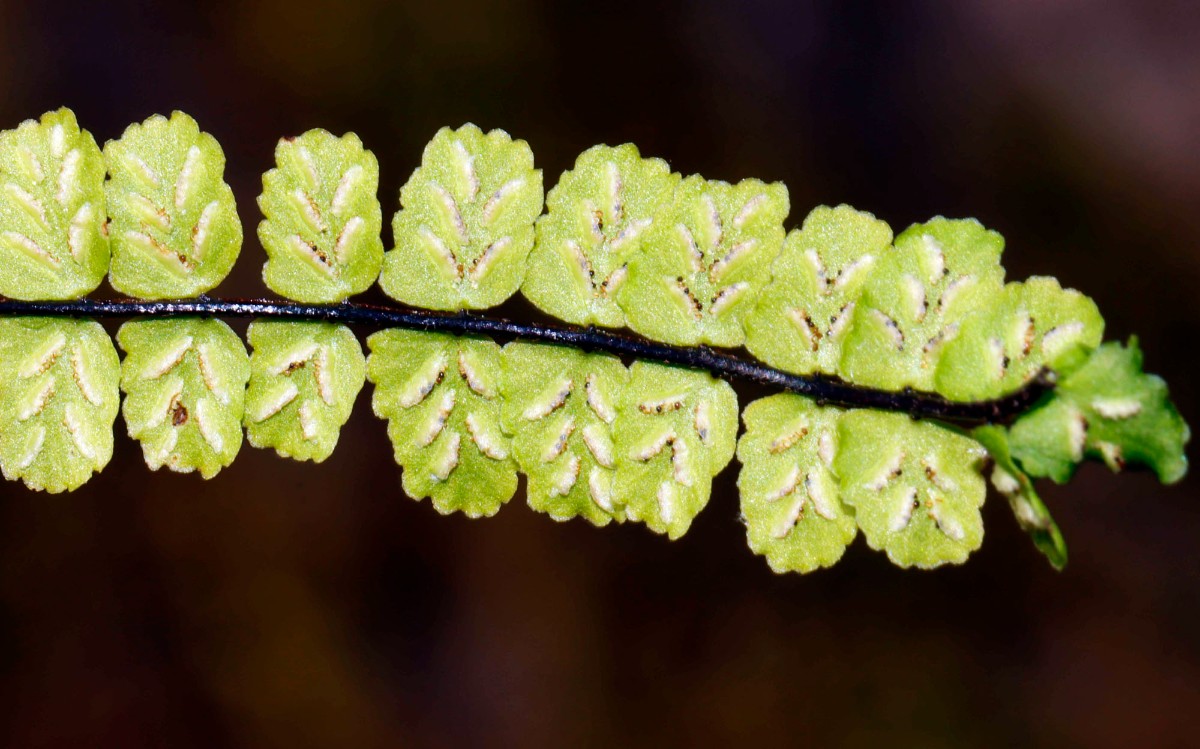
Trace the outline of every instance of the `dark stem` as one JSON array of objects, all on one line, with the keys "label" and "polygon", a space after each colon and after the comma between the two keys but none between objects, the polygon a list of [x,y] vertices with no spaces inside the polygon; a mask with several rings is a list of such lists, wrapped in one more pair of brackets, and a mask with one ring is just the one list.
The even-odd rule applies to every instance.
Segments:
[{"label": "dark stem", "polygon": [[629,334],[560,325],[522,323],[467,314],[452,314],[419,309],[357,304],[319,305],[261,300],[104,301],[88,300],[51,302],[0,301],[0,316],[53,316],[111,318],[202,316],[268,318],[291,321],[322,321],[382,328],[391,327],[456,334],[495,336],[503,340],[520,339],[559,345],[707,371],[713,374],[794,392],[814,399],[818,404],[895,411],[965,426],[1010,423],[1053,387],[1051,375],[1045,370],[1019,390],[993,401],[955,402],[933,393],[910,390],[892,392],[857,386],[832,377],[816,375],[794,375],[708,347],[680,347],[653,342]]}]

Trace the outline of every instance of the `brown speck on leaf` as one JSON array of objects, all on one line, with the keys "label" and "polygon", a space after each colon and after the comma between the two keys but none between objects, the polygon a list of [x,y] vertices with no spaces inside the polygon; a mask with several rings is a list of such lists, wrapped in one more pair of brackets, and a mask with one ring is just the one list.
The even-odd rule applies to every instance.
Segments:
[{"label": "brown speck on leaf", "polygon": [[[327,254],[319,247],[312,243],[297,237],[309,249],[314,257],[322,264],[329,267],[331,264]],[[193,228],[193,239],[198,230],[199,226]],[[461,264],[459,268],[461,274]]]},{"label": "brown speck on leaf", "polygon": [[815,353],[819,350],[819,345],[820,341],[824,336],[814,323],[808,312],[804,310],[803,315],[803,319],[810,333],[810,350]]}]

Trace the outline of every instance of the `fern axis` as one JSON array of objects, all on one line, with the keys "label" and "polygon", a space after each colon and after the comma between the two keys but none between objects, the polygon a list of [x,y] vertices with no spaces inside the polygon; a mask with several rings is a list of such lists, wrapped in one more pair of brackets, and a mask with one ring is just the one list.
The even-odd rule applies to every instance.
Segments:
[{"label": "fern axis", "polygon": [[713,375],[780,389],[809,397],[820,404],[849,408],[867,408],[905,413],[917,419],[932,419],[965,427],[1010,423],[1053,388],[1053,377],[1045,371],[1012,393],[997,399],[978,401],[953,401],[935,393],[915,390],[890,391],[855,385],[830,376],[793,374],[706,347],[685,347],[653,342],[639,337],[592,328],[516,322],[500,318],[444,313],[422,309],[348,303],[333,305],[307,304],[266,300],[241,300],[107,301],[86,299],[66,302],[0,301],[0,316],[42,316],[84,318],[136,318],[215,317],[270,319],[298,322],[329,322],[374,328],[394,328],[465,335],[489,335],[505,340],[535,341],[706,371]]}]

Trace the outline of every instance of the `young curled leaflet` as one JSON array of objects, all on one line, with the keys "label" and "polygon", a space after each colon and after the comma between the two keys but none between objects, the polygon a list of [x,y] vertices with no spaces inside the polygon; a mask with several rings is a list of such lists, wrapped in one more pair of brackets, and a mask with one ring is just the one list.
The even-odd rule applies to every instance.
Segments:
[{"label": "young curled leaflet", "polygon": [[[1162,378],[1143,373],[1138,343],[1103,342],[1104,322],[1093,300],[1047,276],[1005,282],[1001,237],[972,219],[934,218],[895,234],[885,221],[848,206],[818,207],[787,233],[788,193],[783,184],[684,177],[629,144],[588,148],[543,199],[542,175],[526,142],[469,125],[437,132],[399,196],[390,250],[384,253],[378,162],[355,135],[314,130],[279,142],[259,199],[265,285],[285,300],[200,299],[231,271],[243,237],[220,146],[187,115],[153,116],[100,148],[66,108],[0,134],[0,356],[0,466],[6,478],[49,492],[73,491],[108,463],[118,409],[150,466],[213,476],[238,456],[243,440],[297,460],[323,461],[333,452],[361,387],[371,382],[373,411],[386,421],[404,492],[444,513],[491,516],[514,496],[524,473],[528,505],[558,521],[581,517],[597,526],[634,521],[676,540],[709,502],[713,478],[737,455],[741,511],[750,547],[776,571],[806,572],[835,564],[858,535],[900,567],[928,568],[963,562],[982,542],[987,478],[1053,567],[1066,564],[1067,546],[1033,479],[1067,482],[1084,460],[1150,468],[1166,484],[1185,476],[1190,429],[1171,403]],[[557,323],[509,320],[483,314],[518,292]],[[373,306],[347,301],[375,283],[404,306]],[[745,404],[738,424],[740,382],[785,390]],[[126,300],[86,299],[106,275]],[[250,317],[247,344],[219,317]],[[119,318],[120,358],[100,318]]]}]

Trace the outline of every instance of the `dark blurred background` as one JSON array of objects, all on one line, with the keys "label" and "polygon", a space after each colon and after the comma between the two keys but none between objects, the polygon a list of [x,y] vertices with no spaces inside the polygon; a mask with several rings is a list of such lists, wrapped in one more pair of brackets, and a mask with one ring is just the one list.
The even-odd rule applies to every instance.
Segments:
[{"label": "dark blurred background", "polygon": [[[779,578],[745,548],[731,467],[689,535],[672,544],[634,525],[597,531],[582,521],[557,524],[514,501],[490,521],[445,517],[403,496],[385,433],[364,392],[334,456],[322,465],[296,464],[245,445],[237,462],[212,481],[147,470],[120,422],[114,463],[75,494],[54,497],[0,485],[0,724],[10,747],[419,746],[993,746],[1180,747],[1200,745],[1200,483],[1193,477],[1166,489],[1144,473],[1114,477],[1095,465],[1045,495],[1071,543],[1071,565],[1056,575],[1033,550],[996,496],[986,505],[987,542],[966,566],[929,573],[899,571],[859,540],[835,569]],[[900,3],[695,2],[517,3],[260,0],[202,4],[4,2],[0,8],[0,128],[67,104],[101,143],[151,114],[185,109],[222,142],[248,237],[240,264],[219,295],[261,296],[256,199],[277,138],[314,127],[357,132],[380,159],[385,215],[436,128],[470,121],[528,139],[550,186],[587,146],[631,141],[686,174],[785,181],[791,190],[793,227],[814,204],[848,202],[902,227],[937,214],[976,217],[1007,236],[1010,278],[1049,273],[1097,298],[1114,339],[1140,334],[1150,370],[1165,374],[1183,414],[1196,425],[1200,257],[1200,10],[1188,4],[1013,1]]]}]

